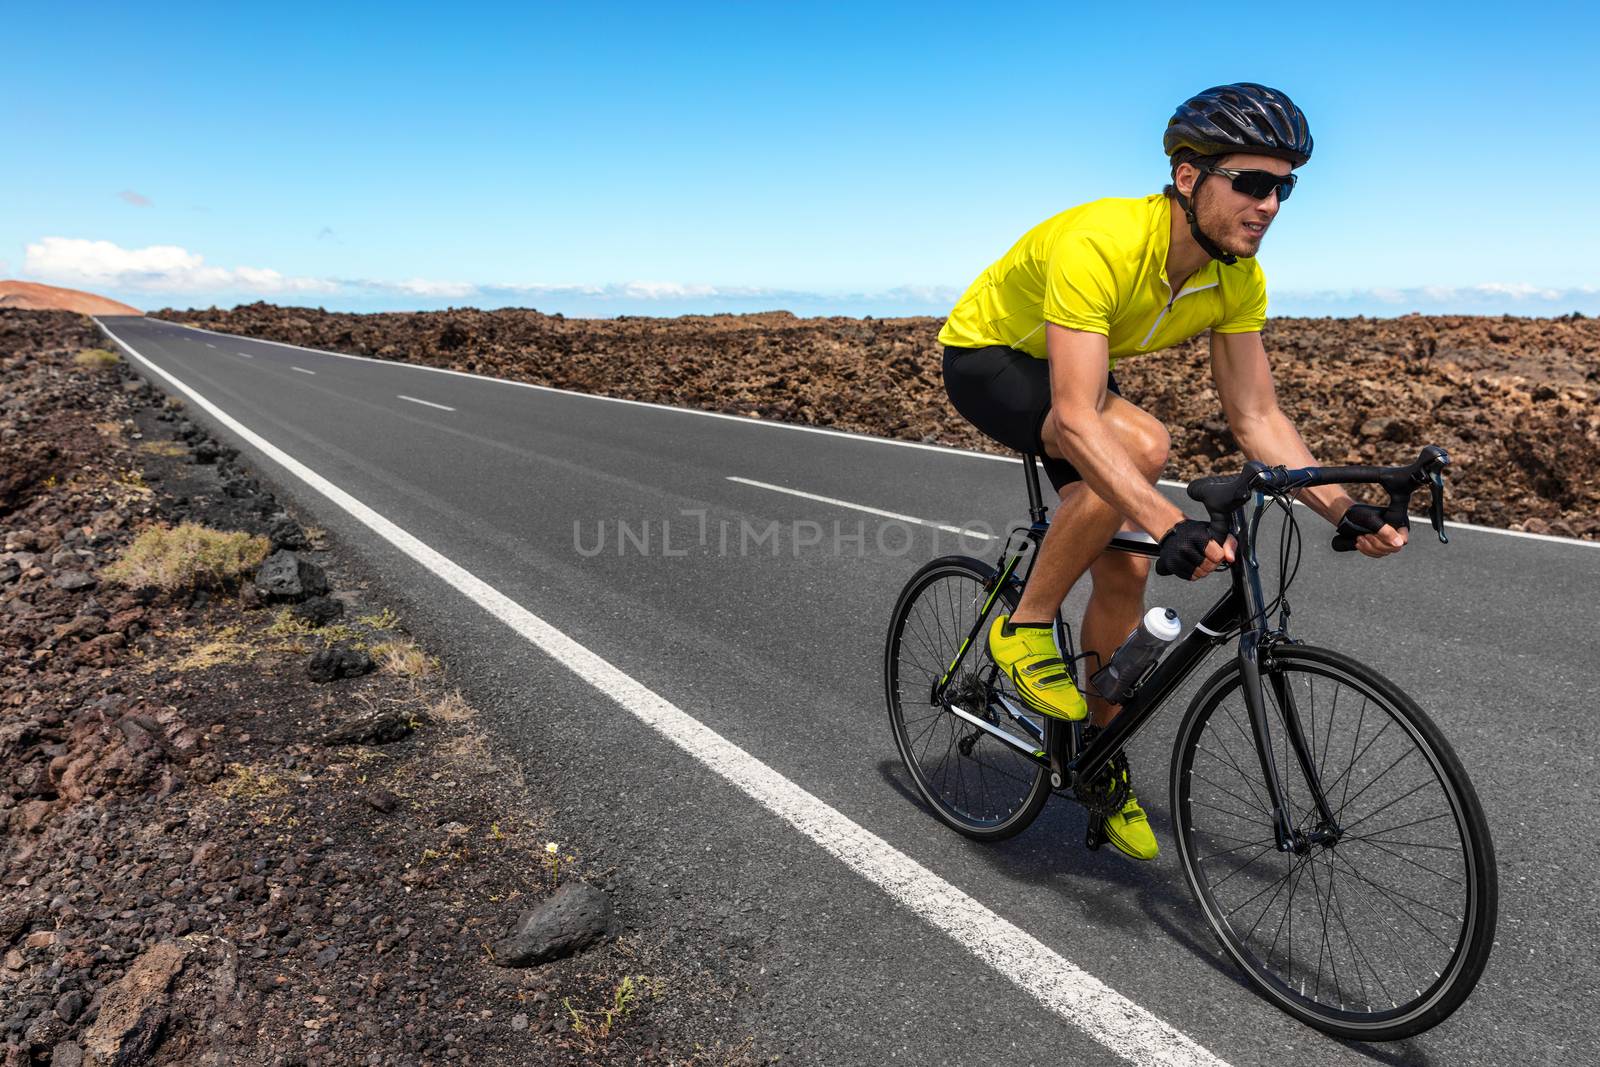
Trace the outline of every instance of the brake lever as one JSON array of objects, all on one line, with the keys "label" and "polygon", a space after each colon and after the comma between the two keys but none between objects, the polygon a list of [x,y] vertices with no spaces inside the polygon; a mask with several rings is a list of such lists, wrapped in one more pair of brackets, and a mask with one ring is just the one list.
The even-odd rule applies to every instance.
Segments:
[{"label": "brake lever", "polygon": [[1441,469],[1434,469],[1429,476],[1431,497],[1430,504],[1430,521],[1441,543],[1448,544],[1449,540],[1444,530],[1443,481]]}]

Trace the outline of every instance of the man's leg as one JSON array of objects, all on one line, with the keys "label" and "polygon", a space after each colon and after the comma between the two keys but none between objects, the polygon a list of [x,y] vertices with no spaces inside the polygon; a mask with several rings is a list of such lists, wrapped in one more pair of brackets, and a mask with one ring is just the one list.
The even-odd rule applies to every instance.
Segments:
[{"label": "man's leg", "polygon": [[[1102,551],[1112,535],[1123,526],[1124,518],[1082,482],[1065,488],[1056,516],[1039,551],[1013,622],[1041,622],[1053,619],[1069,589],[1087,569],[1093,572],[1094,587],[1087,606],[1080,638],[1085,651],[1096,653],[1104,663],[1139,619],[1149,560]],[[1166,463],[1169,441],[1166,430],[1156,419],[1112,393],[1100,413],[1145,478],[1154,483]],[[1156,858],[1160,848],[1134,792],[1130,775],[1127,794],[1120,810],[1106,815],[1099,828],[1105,839],[1127,856],[1146,861]],[[1073,719],[1087,712],[1097,726],[1107,725],[1121,709],[1094,697],[1065,716]],[[1047,419],[1044,445],[1048,455],[1059,455]],[[1071,707],[1066,697],[1058,695],[1051,707]],[[1002,663],[991,633],[991,654]],[[1011,677],[1021,687],[1019,672]]]},{"label": "man's leg", "polygon": [[[1012,620],[1019,622],[1041,622],[1053,619],[1070,589],[1100,556],[1113,534],[1121,528],[1125,518],[1081,481],[1063,488],[1060,503],[1043,542]],[[1155,418],[1119,396],[1108,393],[1102,413],[1116,437],[1148,480],[1155,482],[1166,463],[1170,441],[1165,427]],[[1118,621],[1126,610],[1126,594],[1112,594],[1110,614],[1102,626]],[[1064,459],[1049,419],[1045,420],[1044,443],[1047,454]],[[1131,624],[1113,639],[1111,651],[1131,628]],[[1089,605],[1092,612],[1096,607],[1094,595]]]},{"label": "man's leg", "polygon": [[[1090,567],[1094,587],[1086,607],[1079,637],[1083,652],[1094,652],[1100,659],[1091,659],[1085,673],[1089,674],[1108,661],[1120,644],[1138,624],[1144,610],[1144,591],[1150,568],[1150,559],[1111,551],[1102,554]],[[1104,699],[1086,692],[1092,723],[1104,727],[1120,712],[1120,706],[1107,703]]]},{"label": "man's leg", "polygon": [[1100,555],[1112,536],[1124,523],[1123,516],[1091,490],[1086,483],[1076,482],[1063,488],[1058,508],[1042,543],[1017,608],[1012,616],[1014,622],[1043,622],[1053,619],[1070,589]]}]

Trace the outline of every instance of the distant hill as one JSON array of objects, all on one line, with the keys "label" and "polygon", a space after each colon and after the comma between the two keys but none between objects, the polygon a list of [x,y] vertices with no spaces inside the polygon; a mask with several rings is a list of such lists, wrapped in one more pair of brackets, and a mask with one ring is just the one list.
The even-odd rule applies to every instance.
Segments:
[{"label": "distant hill", "polygon": [[76,290],[16,280],[0,280],[0,308],[13,308],[35,310],[62,310],[93,315],[143,315],[142,311],[129,305],[94,294]]}]

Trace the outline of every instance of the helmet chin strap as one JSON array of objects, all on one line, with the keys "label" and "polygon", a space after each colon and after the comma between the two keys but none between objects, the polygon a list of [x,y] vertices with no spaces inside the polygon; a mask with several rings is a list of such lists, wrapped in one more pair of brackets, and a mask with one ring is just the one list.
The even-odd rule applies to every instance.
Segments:
[{"label": "helmet chin strap", "polygon": [[[1174,187],[1174,195],[1185,213],[1192,235],[1197,243],[1210,257],[1219,261],[1226,265],[1234,265],[1238,257],[1225,251],[1206,235],[1202,232],[1190,200]],[[1193,189],[1196,197],[1200,183],[1211,175],[1203,170]]]}]

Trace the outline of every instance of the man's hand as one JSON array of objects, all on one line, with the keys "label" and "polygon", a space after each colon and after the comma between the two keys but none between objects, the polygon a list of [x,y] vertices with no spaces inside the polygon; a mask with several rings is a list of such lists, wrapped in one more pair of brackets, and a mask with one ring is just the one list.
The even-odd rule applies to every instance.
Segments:
[{"label": "man's hand", "polygon": [[1337,523],[1338,533],[1354,536],[1356,549],[1370,558],[1380,558],[1399,552],[1409,541],[1409,528],[1396,529],[1383,520],[1383,508],[1374,505],[1352,504]]},{"label": "man's hand", "polygon": [[1156,566],[1159,575],[1175,575],[1191,580],[1197,580],[1208,575],[1225,562],[1234,562],[1236,551],[1236,540],[1230,535],[1224,545],[1212,539],[1209,524],[1202,520],[1184,519],[1175,524],[1159,541],[1160,553]]}]

